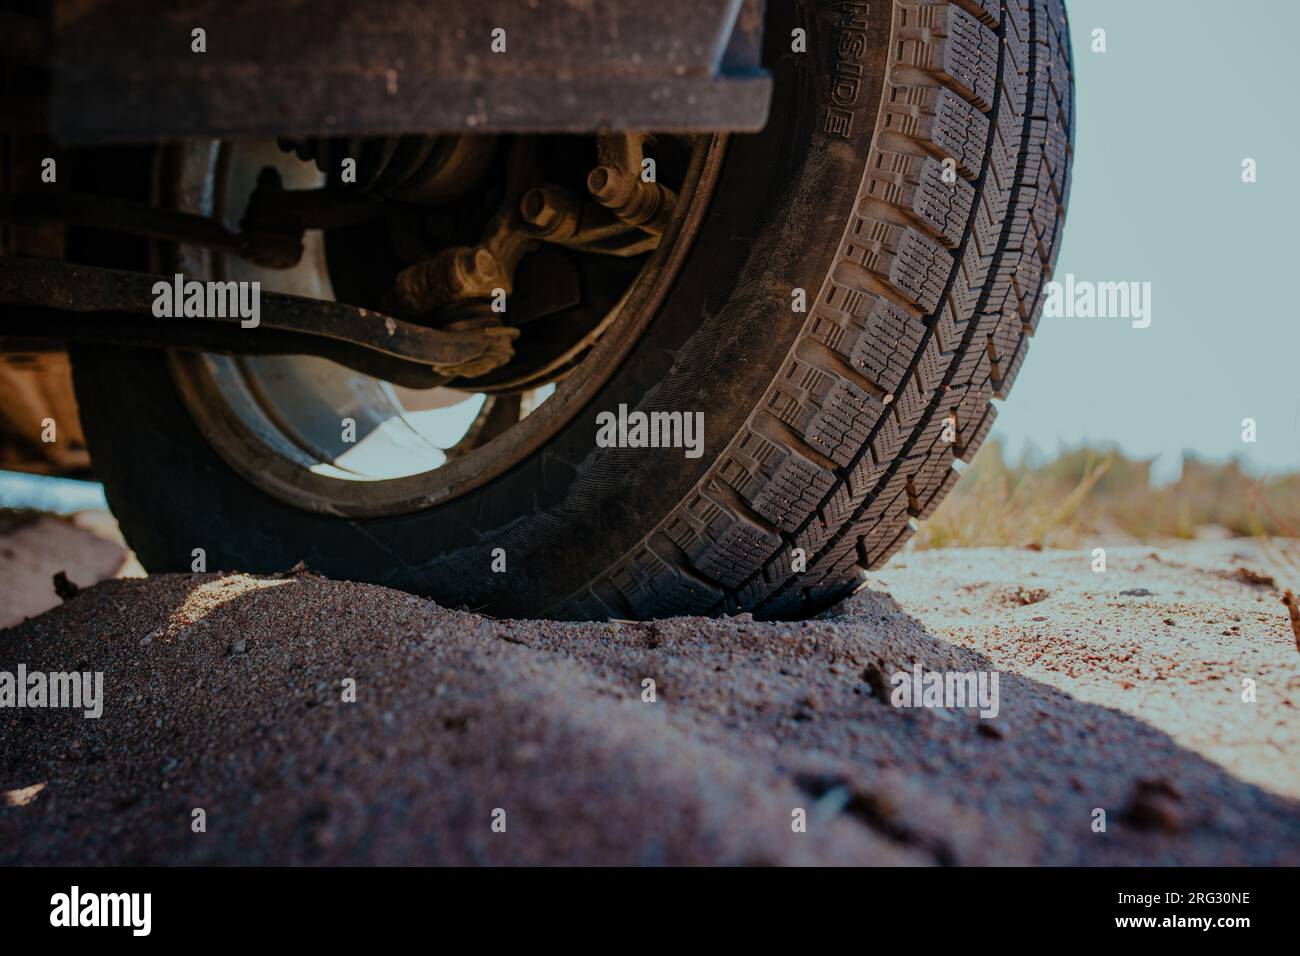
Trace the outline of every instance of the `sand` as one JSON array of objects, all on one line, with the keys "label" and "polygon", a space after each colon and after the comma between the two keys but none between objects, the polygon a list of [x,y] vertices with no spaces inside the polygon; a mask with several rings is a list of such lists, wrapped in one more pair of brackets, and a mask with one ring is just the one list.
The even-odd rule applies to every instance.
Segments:
[{"label": "sand", "polygon": [[[1248,581],[1236,569],[1259,561],[1230,542],[1112,552],[1106,575],[1094,575],[1083,552],[982,551],[903,553],[864,590],[818,620],[788,623],[682,618],[649,623],[566,624],[493,620],[378,587],[325,580],[303,571],[279,577],[176,575],[103,582],[0,635],[0,670],[103,671],[106,703],[98,721],[64,709],[0,709],[0,863],[303,864],[1300,864],[1300,738],[1297,733],[1300,657],[1275,587]],[[998,716],[984,720],[972,709],[892,707],[890,676],[915,669],[999,674]],[[1241,702],[1241,676],[1256,680],[1257,702]]]}]

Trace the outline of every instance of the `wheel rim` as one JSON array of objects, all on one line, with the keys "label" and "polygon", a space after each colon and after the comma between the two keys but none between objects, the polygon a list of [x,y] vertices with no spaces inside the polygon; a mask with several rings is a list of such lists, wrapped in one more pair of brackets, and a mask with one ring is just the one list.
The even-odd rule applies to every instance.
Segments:
[{"label": "wheel rim", "polygon": [[[662,304],[705,214],[725,149],[725,137],[713,136],[694,142],[674,217],[632,282],[600,321],[596,337],[563,355],[558,380],[504,395],[446,387],[419,392],[394,386],[314,356],[233,356],[186,352],[169,352],[168,365],[183,403],[208,442],[236,472],[268,494],[303,510],[356,518],[408,513],[466,494],[522,462],[573,421],[605,383]],[[181,208],[218,216],[234,226],[257,170],[275,164],[290,189],[319,185],[319,171],[268,143],[203,143],[185,147],[178,159],[174,202]],[[188,247],[179,248],[177,268],[188,275],[261,282],[264,289],[327,299],[334,298],[321,233],[308,233],[302,262],[292,270],[265,270],[243,261]]]}]

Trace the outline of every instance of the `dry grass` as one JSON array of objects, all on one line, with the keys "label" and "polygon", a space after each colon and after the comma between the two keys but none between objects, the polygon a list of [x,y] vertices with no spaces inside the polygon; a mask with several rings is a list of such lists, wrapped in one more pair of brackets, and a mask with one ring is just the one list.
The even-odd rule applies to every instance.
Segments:
[{"label": "dry grass", "polygon": [[[1001,446],[994,440],[982,451],[943,504],[916,535],[917,548],[983,546],[1079,547],[1099,534],[1139,542],[1195,537],[1210,530],[1220,534],[1266,538],[1300,538],[1300,474],[1261,478],[1245,473],[1237,462],[1214,464],[1187,457],[1178,481],[1154,488],[1150,477],[1151,461],[1128,458],[1119,452],[1082,448],[1066,452],[1047,464],[1007,463]],[[1279,546],[1287,562],[1300,562],[1292,549]]]}]

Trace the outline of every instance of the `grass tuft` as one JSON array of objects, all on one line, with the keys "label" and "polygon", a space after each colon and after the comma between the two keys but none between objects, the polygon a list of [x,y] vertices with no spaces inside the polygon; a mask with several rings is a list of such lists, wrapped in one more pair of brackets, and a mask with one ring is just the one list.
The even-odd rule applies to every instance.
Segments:
[{"label": "grass tuft", "polygon": [[995,546],[1076,548],[1101,535],[1137,543],[1211,535],[1300,539],[1300,474],[1260,477],[1247,474],[1236,460],[1221,465],[1186,457],[1179,480],[1157,487],[1151,482],[1151,461],[1131,458],[1115,450],[1080,448],[1066,451],[1050,462],[1038,463],[1025,456],[1017,463],[1008,462],[1001,444],[994,439],[981,452],[946,499],[916,535],[916,548]]}]

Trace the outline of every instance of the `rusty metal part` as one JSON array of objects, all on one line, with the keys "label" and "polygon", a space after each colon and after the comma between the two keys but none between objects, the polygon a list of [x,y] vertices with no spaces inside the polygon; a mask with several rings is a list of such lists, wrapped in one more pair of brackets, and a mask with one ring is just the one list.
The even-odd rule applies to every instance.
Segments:
[{"label": "rusty metal part", "polygon": [[[303,253],[303,235],[307,229],[326,229],[355,225],[379,217],[382,208],[369,197],[335,189],[285,190],[279,173],[273,166],[262,169],[239,224],[246,250],[243,256],[256,264],[271,268],[292,268],[301,260]],[[194,245],[203,244],[190,240],[179,240]]]},{"label": "rusty metal part", "polygon": [[592,175],[609,168],[618,177],[624,168],[636,168],[636,178],[623,177],[616,191],[612,185],[599,198],[602,204],[582,201],[560,187],[549,185],[526,187],[538,179],[534,142],[526,138],[516,139],[509,158],[504,199],[477,245],[446,248],[430,259],[405,268],[396,278],[395,289],[398,306],[413,313],[431,313],[464,301],[492,296],[499,290],[509,295],[513,292],[515,271],[523,257],[536,249],[540,241],[594,253],[626,257],[652,251],[657,245],[659,235],[671,220],[677,196],[657,183],[643,183],[639,176],[645,138],[644,134],[602,136],[598,141],[598,158],[614,165],[601,165]]},{"label": "rusty metal part", "polygon": [[519,212],[519,201],[535,169],[535,143],[527,138],[518,138],[513,144],[508,162],[504,198],[498,211],[488,222],[480,242],[474,247],[461,246],[445,249],[429,260],[408,267],[400,272],[394,285],[397,299],[402,309],[415,313],[429,313],[465,300],[493,296],[499,290],[508,296],[513,290],[514,273],[522,257],[537,247],[537,241],[525,227]]},{"label": "rusty metal part", "polygon": [[[603,0],[599,3],[525,3],[509,0],[424,4],[400,0],[314,0],[224,0],[54,0],[51,129],[67,143],[147,141],[190,137],[351,136],[445,131],[590,132],[603,129],[758,130],[766,120],[772,82],[758,58],[764,0]],[[206,52],[192,51],[191,29],[206,30]]]},{"label": "rusty metal part", "polygon": [[601,163],[589,173],[587,182],[588,190],[596,201],[609,209],[622,221],[656,235],[661,234],[670,221],[677,198],[673,191],[654,180],[647,181],[642,173],[646,135],[641,133],[601,135],[598,139],[598,156]]},{"label": "rusty metal part", "polygon": [[413,312],[428,312],[466,298],[490,296],[494,289],[502,287],[508,280],[502,264],[489,248],[480,247],[454,247],[443,250],[430,260],[405,268],[396,278],[397,295],[402,307]]},{"label": "rusty metal part", "polygon": [[278,175],[268,169],[259,181],[238,234],[213,218],[110,197],[64,193],[0,194],[0,223],[31,225],[53,223],[82,226],[159,240],[205,247],[235,254],[267,268],[289,268],[296,264],[302,256],[302,235],[305,228],[322,228],[362,221],[377,214],[375,205],[362,198],[318,190],[291,191],[280,188]]},{"label": "rusty metal part", "polygon": [[241,329],[239,317],[157,318],[153,312],[156,283],[174,284],[174,277],[0,256],[0,338],[11,340],[84,340],[165,347],[184,346],[237,353],[320,354],[362,371],[415,387],[428,387],[453,378],[478,376],[508,362],[517,330],[497,326],[457,331],[431,330],[394,317],[338,303],[270,292],[260,293],[260,325]]},{"label": "rusty metal part", "polygon": [[570,241],[577,235],[582,211],[582,204],[566,191],[555,187],[535,187],[524,194],[520,201],[520,215],[536,237],[549,241],[559,243]]},{"label": "rusty metal part", "polygon": [[555,186],[542,186],[529,190],[520,200],[520,215],[534,236],[543,241],[583,251],[624,257],[642,254],[657,248],[659,237],[619,218],[610,210],[594,203],[581,201],[567,191]]},{"label": "rusty metal part", "polygon": [[593,170],[588,179],[588,187],[596,201],[611,209],[620,220],[657,235],[661,233],[670,220],[676,197],[672,191],[657,182],[647,182],[639,176],[630,176],[615,166],[603,165]]}]

